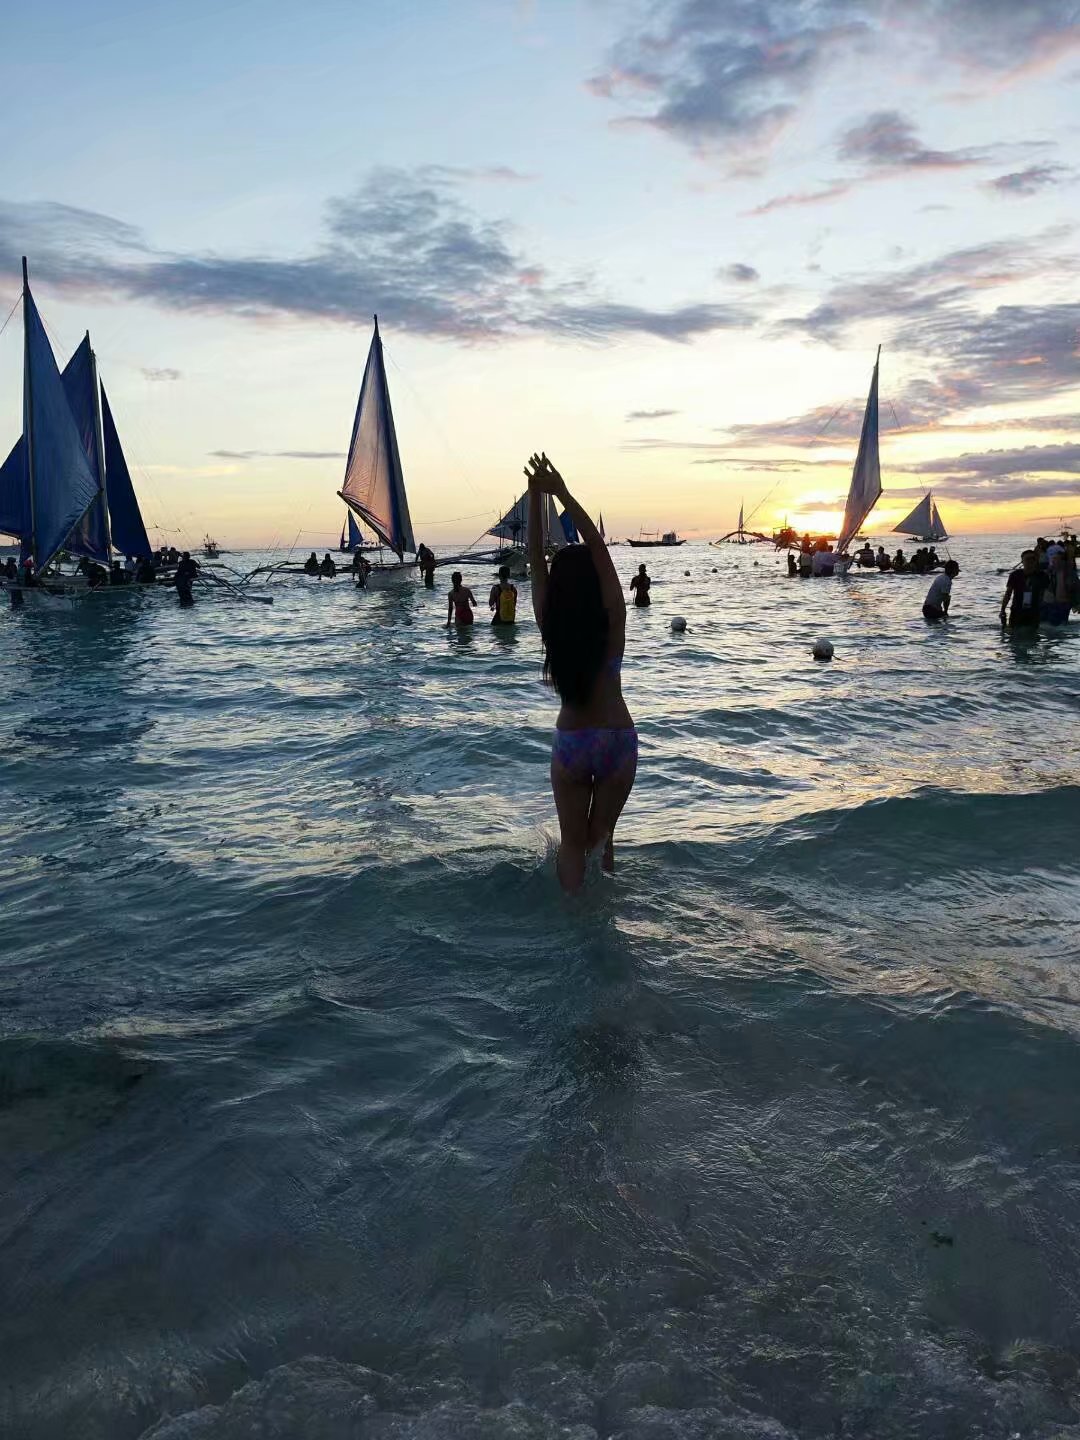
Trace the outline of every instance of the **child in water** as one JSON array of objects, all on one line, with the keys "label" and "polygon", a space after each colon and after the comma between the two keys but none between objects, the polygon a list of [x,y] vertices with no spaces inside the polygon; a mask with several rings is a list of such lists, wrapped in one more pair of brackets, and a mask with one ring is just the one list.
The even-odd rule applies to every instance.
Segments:
[{"label": "child in water", "polygon": [[[621,692],[621,669],[625,644],[626,608],[621,584],[605,543],[588,514],[569,493],[564,482],[545,455],[533,455],[525,472],[529,481],[529,541],[533,604],[545,648],[544,675],[559,693],[561,705],[556,724],[550,774],[561,833],[556,869],[564,891],[577,892],[584,882],[587,854],[602,846],[601,866],[608,874],[614,871],[613,831],[635,781],[639,738]],[[570,544],[557,551],[549,567],[544,554],[541,495],[553,494],[570,515],[585,544]]]},{"label": "child in water", "polygon": [[474,624],[474,614],[471,607],[477,603],[473,591],[463,585],[463,578],[461,572],[452,572],[452,587],[448,594],[448,615],[446,626],[453,624],[465,626]]}]

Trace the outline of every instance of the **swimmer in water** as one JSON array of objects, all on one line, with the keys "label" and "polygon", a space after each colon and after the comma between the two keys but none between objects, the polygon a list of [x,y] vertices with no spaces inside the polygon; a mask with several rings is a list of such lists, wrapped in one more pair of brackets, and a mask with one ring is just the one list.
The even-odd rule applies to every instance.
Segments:
[{"label": "swimmer in water", "polygon": [[641,608],[647,607],[651,604],[650,591],[652,582],[646,571],[646,565],[641,563],[638,572],[632,579],[629,587],[634,594],[635,606]]},{"label": "swimmer in water", "polygon": [[472,590],[464,586],[461,572],[452,572],[452,588],[448,594],[448,617],[445,625],[471,626],[474,622],[474,614],[472,608],[477,603]]},{"label": "swimmer in water", "polygon": [[510,580],[508,567],[504,565],[499,569],[497,582],[493,586],[489,594],[489,608],[493,611],[491,625],[516,623],[517,588]]},{"label": "swimmer in water", "polygon": [[[635,781],[639,739],[621,691],[621,670],[625,645],[626,608],[621,584],[606,544],[586,511],[569,493],[562,478],[545,455],[533,455],[525,472],[529,482],[529,543],[533,606],[543,639],[545,676],[562,700],[553,743],[550,775],[561,835],[556,867],[560,882],[566,892],[578,892],[584,881],[588,853],[602,847],[601,867],[609,874],[614,872],[613,832]],[[549,566],[544,553],[541,496],[553,494],[569,514],[584,542],[559,548]]]}]

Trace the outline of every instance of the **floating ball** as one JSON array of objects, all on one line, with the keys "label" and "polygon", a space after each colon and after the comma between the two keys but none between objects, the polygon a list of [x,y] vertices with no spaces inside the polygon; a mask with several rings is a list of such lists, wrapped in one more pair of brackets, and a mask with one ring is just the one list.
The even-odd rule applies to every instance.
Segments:
[{"label": "floating ball", "polygon": [[712,567],[712,572],[710,573],[717,573],[717,567]]},{"label": "floating ball", "polygon": [[813,642],[812,652],[814,659],[821,661],[828,661],[832,659],[834,654],[834,647],[831,641],[824,638],[819,638]]},{"label": "floating ball", "polygon": [[688,570],[684,570],[684,575],[688,577],[690,575],[690,571]]},{"label": "floating ball", "polygon": [[679,633],[685,632],[687,628],[687,622],[685,618],[681,616],[676,616],[671,619],[671,631]]}]

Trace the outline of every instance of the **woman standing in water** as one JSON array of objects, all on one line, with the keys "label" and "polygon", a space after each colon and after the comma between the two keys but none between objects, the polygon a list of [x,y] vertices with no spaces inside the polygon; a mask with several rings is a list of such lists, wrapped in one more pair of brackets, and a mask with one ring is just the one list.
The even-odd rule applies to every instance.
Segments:
[{"label": "woman standing in water", "polygon": [[[621,669],[624,651],[626,613],[621,584],[605,543],[585,510],[569,493],[563,480],[545,455],[533,456],[525,472],[529,482],[529,545],[533,603],[545,650],[544,675],[561,697],[551,761],[551,781],[561,833],[556,872],[565,891],[578,891],[584,881],[587,853],[602,845],[602,867],[608,874],[614,871],[613,831],[635,780],[639,740],[621,691]],[[570,515],[585,543],[567,546],[557,551],[549,569],[544,553],[541,495],[553,494]]]}]

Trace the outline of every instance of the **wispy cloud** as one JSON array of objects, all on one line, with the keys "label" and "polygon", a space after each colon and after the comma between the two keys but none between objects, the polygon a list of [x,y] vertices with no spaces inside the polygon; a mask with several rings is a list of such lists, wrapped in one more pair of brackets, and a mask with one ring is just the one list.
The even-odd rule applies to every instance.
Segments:
[{"label": "wispy cloud", "polygon": [[760,278],[760,273],[755,267],[743,262],[734,262],[721,267],[717,272],[718,277],[740,284],[756,283]]},{"label": "wispy cloud", "polygon": [[[969,304],[975,291],[987,291],[1044,274],[1050,265],[1059,273],[1076,269],[1076,261],[1063,246],[1071,232],[1056,229],[1034,237],[997,240],[953,250],[932,259],[865,278],[849,278],[836,282],[807,314],[780,322],[781,331],[802,332],[822,341],[837,341],[851,325],[873,318],[908,322],[919,317],[944,319]],[[905,338],[914,343],[915,331],[908,330]],[[920,344],[913,347],[929,354]]]},{"label": "wispy cloud", "polygon": [[637,25],[615,47],[604,70],[589,82],[593,94],[621,104],[627,117],[699,149],[763,152],[818,88],[831,67],[858,52],[884,60],[902,42],[934,62],[1002,77],[1052,62],[1080,46],[1080,18],[1074,0],[905,0],[900,6],[892,0],[661,0],[645,26]]},{"label": "wispy cloud", "polygon": [[837,156],[843,161],[857,163],[872,173],[924,170],[944,170],[965,168],[986,163],[987,151],[978,149],[941,150],[928,147],[922,143],[912,121],[896,110],[881,110],[873,113],[847,128],[840,137]]},{"label": "wispy cloud", "polygon": [[1080,442],[1067,442],[1055,445],[1029,445],[1021,447],[963,454],[958,456],[929,459],[895,468],[907,473],[936,476],[966,477],[984,483],[1024,476],[1071,475],[1080,474]]},{"label": "wispy cloud", "polygon": [[309,253],[288,258],[210,253],[168,253],[154,250],[136,228],[108,217],[63,206],[0,203],[0,272],[17,273],[20,254],[31,253],[38,279],[77,291],[144,300],[175,310],[229,314],[253,318],[289,317],[352,324],[367,323],[375,311],[397,330],[428,336],[480,341],[539,333],[597,342],[636,332],[671,341],[686,341],[701,333],[753,326],[757,313],[745,304],[694,303],[665,309],[623,303],[602,293],[595,284],[549,279],[543,268],[515,248],[508,225],[483,219],[467,209],[448,181],[399,170],[375,170],[358,190],[327,203],[323,242]]},{"label": "wispy cloud", "polygon": [[654,409],[652,410],[634,410],[625,415],[628,422],[655,420],[674,416],[680,413],[675,409]]},{"label": "wispy cloud", "polygon": [[852,182],[838,181],[819,189],[788,193],[773,197],[745,212],[752,217],[763,216],[782,209],[812,206],[830,202],[846,195],[853,189]]},{"label": "wispy cloud", "polygon": [[283,459],[303,461],[337,461],[345,458],[345,452],[335,451],[291,450],[277,450],[271,451],[251,449],[247,450],[217,449],[210,452],[211,457],[244,462],[259,459]]},{"label": "wispy cloud", "polygon": [[146,380],[155,383],[178,382],[182,377],[182,373],[177,369],[170,367],[143,367],[141,373]]},{"label": "wispy cloud", "polygon": [[1012,197],[1027,197],[1038,193],[1049,187],[1060,184],[1071,177],[1071,173],[1067,167],[1056,164],[1031,165],[1018,171],[1003,174],[986,182],[986,188],[1001,195]]}]

